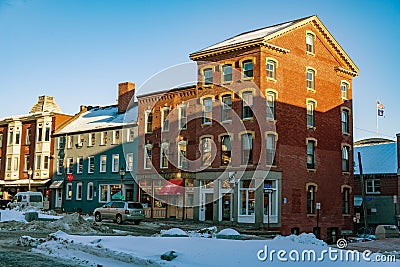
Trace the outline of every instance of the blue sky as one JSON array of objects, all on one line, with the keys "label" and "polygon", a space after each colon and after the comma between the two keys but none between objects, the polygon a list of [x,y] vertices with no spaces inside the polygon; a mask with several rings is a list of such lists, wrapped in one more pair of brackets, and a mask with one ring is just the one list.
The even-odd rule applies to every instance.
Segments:
[{"label": "blue sky", "polygon": [[[53,95],[63,111],[72,114],[77,112],[80,104],[92,104],[101,105],[114,103],[117,96],[117,83],[125,81],[134,81],[138,87],[154,74],[173,65],[189,62],[190,53],[242,32],[315,14],[319,17],[361,70],[360,76],[355,78],[353,83],[354,125],[354,140],[376,136],[376,98],[385,105],[385,118],[379,118],[379,130],[381,137],[394,138],[400,131],[399,121],[400,107],[397,103],[400,93],[398,82],[400,55],[399,49],[400,33],[400,1],[363,1],[353,0],[319,1],[315,0],[291,1],[208,1],[142,1],[6,0],[0,0],[0,117],[27,113],[40,94]],[[185,74],[190,81],[196,76],[194,72]]]}]

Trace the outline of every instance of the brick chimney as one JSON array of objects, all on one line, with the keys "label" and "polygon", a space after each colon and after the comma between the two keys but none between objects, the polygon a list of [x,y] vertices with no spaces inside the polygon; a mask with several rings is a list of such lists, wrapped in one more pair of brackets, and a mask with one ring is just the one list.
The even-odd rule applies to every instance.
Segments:
[{"label": "brick chimney", "polygon": [[118,113],[123,113],[127,111],[130,107],[129,105],[132,99],[132,105],[135,91],[135,84],[130,82],[126,82],[124,83],[119,83],[118,88]]}]

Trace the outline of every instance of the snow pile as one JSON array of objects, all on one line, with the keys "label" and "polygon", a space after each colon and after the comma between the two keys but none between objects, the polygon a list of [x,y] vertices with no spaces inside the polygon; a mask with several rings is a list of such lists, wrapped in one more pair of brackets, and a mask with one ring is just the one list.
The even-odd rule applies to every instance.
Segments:
[{"label": "snow pile", "polygon": [[211,238],[215,237],[216,231],[217,233],[217,227],[215,226],[211,226],[213,227],[203,228],[199,230],[189,231],[188,232],[189,237],[202,238]]},{"label": "snow pile", "polygon": [[25,218],[24,213],[20,212],[16,210],[4,210],[0,211],[1,216],[0,221],[0,222],[15,221],[25,222]]},{"label": "snow pile", "polygon": [[318,246],[324,247],[328,246],[327,243],[319,239],[317,239],[313,233],[303,233],[299,235],[282,236],[278,236],[273,239],[276,241],[290,241],[297,244],[317,245]]},{"label": "snow pile", "polygon": [[17,244],[17,246],[28,247],[36,247],[41,244],[47,241],[46,239],[42,238],[33,238],[29,236],[22,236],[18,239]]},{"label": "snow pile", "polygon": [[240,240],[242,238],[240,234],[240,233],[235,230],[231,228],[227,228],[220,231],[220,232],[216,234],[216,237],[219,239],[235,239]]},{"label": "snow pile", "polygon": [[161,237],[188,237],[188,234],[186,232],[179,228],[172,228],[168,230],[161,230]]}]

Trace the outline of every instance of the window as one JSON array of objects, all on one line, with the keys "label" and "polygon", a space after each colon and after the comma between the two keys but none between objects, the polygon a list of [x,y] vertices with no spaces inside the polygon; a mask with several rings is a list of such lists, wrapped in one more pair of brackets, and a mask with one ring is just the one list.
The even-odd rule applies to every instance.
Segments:
[{"label": "window", "polygon": [[306,51],[310,53],[313,53],[314,55],[314,46],[315,36],[311,33],[307,33],[306,38]]},{"label": "window", "polygon": [[313,185],[309,185],[307,189],[307,213],[310,214],[315,214],[315,207],[316,191],[316,187]]},{"label": "window", "polygon": [[269,78],[274,79],[275,81],[276,77],[276,62],[272,60],[267,60],[266,69],[266,77]]},{"label": "window", "polygon": [[79,134],[78,136],[77,134],[77,145],[78,147],[82,147],[83,146],[84,136],[83,134]]},{"label": "window", "polygon": [[379,179],[367,179],[366,182],[366,193],[371,194],[379,194],[380,192],[380,190],[381,184]]},{"label": "window", "polygon": [[25,155],[24,158],[24,170],[25,172],[29,170],[28,169],[30,168],[30,155]]},{"label": "window", "polygon": [[266,161],[267,165],[274,165],[276,164],[275,160],[276,148],[276,135],[274,134],[269,134],[267,135],[266,144]]},{"label": "window", "polygon": [[212,68],[207,68],[203,70],[204,80],[204,84],[207,85],[212,85],[213,83],[213,73]]},{"label": "window", "polygon": [[212,141],[211,137],[204,137],[201,139],[202,157],[202,166],[210,166],[212,162]]},{"label": "window", "polygon": [[126,171],[133,171],[133,153],[128,153],[126,156]]},{"label": "window", "polygon": [[107,145],[107,137],[108,133],[106,132],[102,132],[101,135],[101,145]]},{"label": "window", "polygon": [[8,143],[10,145],[12,145],[14,140],[14,132],[12,127],[9,132]]},{"label": "window", "polygon": [[223,83],[228,82],[232,82],[232,65],[230,64],[226,64],[222,66],[222,81]]},{"label": "window", "polygon": [[342,133],[349,133],[349,112],[350,111],[343,109],[341,114],[342,128]]},{"label": "window", "polygon": [[80,182],[81,183],[77,183],[77,189],[76,196],[76,200],[82,200],[82,183]]},{"label": "window", "polygon": [[342,82],[341,85],[341,95],[342,99],[346,100],[348,99],[348,95],[349,85],[347,82]]},{"label": "window", "polygon": [[276,94],[272,91],[268,91],[266,95],[266,102],[267,108],[266,113],[267,115],[267,119],[274,120],[275,120],[275,110],[276,112],[275,104]]},{"label": "window", "polygon": [[307,101],[307,126],[310,127],[314,127],[315,123],[314,113],[315,107],[315,102],[311,100]]},{"label": "window", "polygon": [[82,173],[83,171],[83,157],[78,157],[77,160],[77,173]]},{"label": "window", "polygon": [[129,142],[133,142],[135,138],[135,133],[133,128],[129,128],[131,129],[127,129],[127,141]]},{"label": "window", "polygon": [[89,156],[88,159],[88,173],[94,173],[95,167],[95,163],[94,156]]},{"label": "window", "polygon": [[252,149],[253,143],[253,138],[251,133],[245,133],[247,134],[242,134],[241,139],[242,152],[241,159],[241,163],[242,165],[251,164],[253,163],[253,153]]},{"label": "window", "polygon": [[27,145],[31,144],[30,143],[31,135],[31,128],[27,128],[26,130],[25,143]]},{"label": "window", "polygon": [[161,143],[160,160],[160,168],[168,168],[168,154],[167,156],[168,150],[168,143],[163,143],[162,145]]},{"label": "window", "polygon": [[3,134],[0,134],[0,149],[3,145]]},{"label": "window", "polygon": [[64,160],[62,158],[58,158],[57,161],[57,175],[62,175],[63,173],[63,168],[64,168],[63,164]]},{"label": "window", "polygon": [[43,127],[39,124],[38,130],[38,134],[37,141],[40,142],[43,140]]},{"label": "window", "polygon": [[315,88],[315,71],[311,69],[307,69],[306,76],[306,87],[309,89],[314,90]]},{"label": "window", "polygon": [[241,77],[245,78],[249,78],[253,77],[253,64],[252,60],[245,60],[247,61],[243,61],[242,66],[242,70],[243,74],[242,74],[243,76]]},{"label": "window", "polygon": [[88,136],[88,146],[94,146],[96,141],[96,134],[94,133],[89,133]]},{"label": "window", "polygon": [[343,199],[342,214],[350,214],[350,188],[346,187],[347,188],[343,188]]},{"label": "window", "polygon": [[70,149],[72,148],[73,144],[73,136],[67,136],[67,148]]},{"label": "window", "polygon": [[255,190],[254,185],[251,184],[251,180],[245,180],[240,182],[240,193],[239,198],[240,196],[239,203],[239,215],[245,215],[250,216],[248,215],[254,216],[255,214]]},{"label": "window", "polygon": [[179,108],[179,129],[186,129],[187,121],[187,109],[186,105],[180,105]]},{"label": "window", "polygon": [[108,185],[100,185],[99,203],[100,202],[104,202],[108,201],[109,198],[108,195],[109,188],[108,190]]},{"label": "window", "polygon": [[61,136],[56,138],[57,149],[59,150],[63,148],[63,137]]},{"label": "window", "polygon": [[50,127],[46,127],[45,130],[45,141],[48,141],[46,142],[50,141]]},{"label": "window", "polygon": [[145,152],[144,165],[144,169],[150,169],[152,165],[152,146],[150,145],[146,145],[145,148]]},{"label": "window", "polygon": [[251,118],[253,117],[253,113],[252,109],[253,105],[253,96],[251,91],[247,91],[242,93],[242,119],[246,119]]},{"label": "window", "polygon": [[232,119],[231,115],[232,107],[232,96],[230,95],[226,95],[222,96],[222,111],[221,113],[222,117],[222,121],[231,121]]},{"label": "window", "polygon": [[169,131],[169,119],[168,117],[170,110],[168,107],[164,107],[161,112],[162,112],[161,117],[161,125],[162,123],[161,127],[163,132],[165,132]]},{"label": "window", "polygon": [[44,156],[43,168],[44,170],[48,170],[49,168],[49,156]]},{"label": "window", "polygon": [[67,174],[72,174],[73,170],[73,158],[71,157],[67,159]]},{"label": "window", "polygon": [[68,183],[67,186],[66,198],[67,200],[71,200],[72,198],[72,183]]},{"label": "window", "polygon": [[119,154],[113,154],[112,157],[112,172],[119,172]]},{"label": "window", "polygon": [[278,204],[277,206],[278,200],[277,188],[276,184],[277,184],[275,180],[265,180],[264,183],[264,189],[268,189],[270,191],[264,191],[264,219],[264,223],[265,221],[265,216],[276,216],[278,215],[278,208],[277,210]]},{"label": "window", "polygon": [[222,136],[221,141],[221,165],[224,166],[229,166],[231,163],[231,153],[232,149],[231,144],[231,137],[228,135],[224,135],[226,136]]},{"label": "window", "polygon": [[202,116],[202,123],[205,124],[211,124],[212,120],[212,98],[208,97],[206,98],[204,98],[202,102],[203,102],[202,111],[203,111]]},{"label": "window", "polygon": [[120,130],[114,130],[113,133],[113,144],[119,144],[120,142]]},{"label": "window", "polygon": [[12,166],[12,158],[11,157],[7,157],[7,163],[6,161],[7,165],[6,163],[7,167],[7,171],[11,171],[12,168],[11,164]]},{"label": "window", "polygon": [[107,156],[105,155],[101,155],[100,158],[100,172],[102,173],[106,172],[106,166]]},{"label": "window", "polygon": [[186,156],[187,143],[186,141],[182,141],[178,143],[178,168],[187,168],[187,164],[186,166],[187,161]]},{"label": "window", "polygon": [[20,140],[21,136],[20,131],[16,131],[15,140],[15,144],[19,145],[20,144]]},{"label": "window", "polygon": [[349,150],[350,150],[349,146],[343,146],[342,149],[342,171],[345,172],[349,172]]},{"label": "window", "polygon": [[152,130],[153,122],[153,116],[151,111],[146,111],[145,114],[145,133],[151,133],[153,129]]},{"label": "window", "polygon": [[19,169],[19,157],[13,157],[13,162],[14,166],[13,167],[14,171],[18,171]]},{"label": "window", "polygon": [[315,169],[315,141],[311,140],[308,140],[307,143],[307,168],[310,169]]},{"label": "window", "polygon": [[94,187],[92,182],[89,182],[87,186],[87,200],[93,200]]}]

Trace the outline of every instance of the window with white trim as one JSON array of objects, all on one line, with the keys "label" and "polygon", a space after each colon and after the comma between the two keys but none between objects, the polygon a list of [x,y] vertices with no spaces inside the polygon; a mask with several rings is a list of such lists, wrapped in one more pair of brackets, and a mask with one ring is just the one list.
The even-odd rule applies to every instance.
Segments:
[{"label": "window with white trim", "polygon": [[135,132],[133,128],[129,128],[128,130],[127,128],[127,141],[129,142],[133,142],[135,138]]},{"label": "window with white trim", "polygon": [[79,134],[78,136],[77,134],[77,140],[78,138],[77,145],[78,147],[82,147],[83,145],[84,140],[84,136],[83,134]]},{"label": "window with white trim", "polygon": [[276,144],[276,135],[274,134],[267,134],[266,143],[266,156],[267,165],[275,165]]},{"label": "window with white trim", "polygon": [[312,69],[307,69],[306,74],[306,85],[307,89],[315,90],[315,71]]},{"label": "window with white trim", "polygon": [[222,118],[222,121],[231,121],[232,119],[232,114],[231,116],[232,110],[232,96],[230,94],[222,96],[222,106],[221,104],[222,110],[221,114]]},{"label": "window with white trim", "polygon": [[[31,128],[27,128],[26,131],[25,140],[25,144],[28,145],[30,144],[31,132]],[[0,146],[1,148],[1,144]]]},{"label": "window with white trim", "polygon": [[18,171],[19,169],[19,157],[13,157],[13,168],[14,166],[13,170],[15,171]]},{"label": "window with white trim", "polygon": [[240,182],[239,195],[239,215],[244,216],[254,216],[255,214],[255,190],[254,185],[250,182],[253,180],[244,180]]},{"label": "window with white trim", "polygon": [[73,145],[73,136],[67,136],[67,149],[71,149]]},{"label": "window with white trim", "polygon": [[276,97],[276,93],[272,91],[267,91],[266,96],[266,109],[267,119],[271,120],[275,120],[275,116],[276,110],[275,106],[276,102],[275,103]]},{"label": "window with white trim", "polygon": [[306,51],[310,53],[314,54],[314,50],[315,36],[311,33],[307,33],[306,36]]},{"label": "window with white trim", "polygon": [[253,118],[253,109],[252,111],[253,105],[253,96],[252,91],[246,91],[242,93],[242,119],[246,119]]},{"label": "window with white trim", "polygon": [[76,192],[76,200],[82,200],[82,182],[78,182],[80,183],[77,183]]},{"label": "window with white trim", "polygon": [[315,214],[316,208],[316,187],[313,185],[309,185],[307,189],[307,214]]},{"label": "window with white trim", "polygon": [[315,143],[317,143],[313,140],[308,140],[307,143],[307,169],[315,169]]},{"label": "window with white trim", "polygon": [[113,130],[113,144],[119,144],[120,142],[120,130]]},{"label": "window with white trim", "polygon": [[108,135],[109,134],[105,131],[103,132],[101,132],[101,145],[107,145]]},{"label": "window with white trim", "polygon": [[348,98],[349,84],[346,82],[342,81],[341,84],[341,95],[342,99],[347,100]]},{"label": "window with white trim", "polygon": [[348,146],[343,146],[342,149],[342,171],[345,172],[349,172],[350,167],[349,166],[350,162],[349,159],[350,147]]},{"label": "window with white trim", "polygon": [[146,112],[145,110],[145,133],[152,133],[153,129],[153,115],[151,110],[147,110]]},{"label": "window with white trim", "polygon": [[315,125],[314,110],[315,112],[315,102],[311,100],[308,100],[307,103],[307,126],[310,127],[314,127]]},{"label": "window with white trim", "polygon": [[119,172],[119,154],[113,154],[112,157],[112,172]]},{"label": "window with white trim", "polygon": [[79,157],[77,157],[77,173],[83,173],[83,157],[81,156]]},{"label": "window with white trim", "polygon": [[187,142],[185,141],[180,141],[178,144],[178,168],[187,168],[186,164],[187,162],[186,156]]},{"label": "window with white trim", "polygon": [[73,170],[73,162],[74,162],[72,157],[68,157],[70,158],[67,158],[67,174],[72,174]]},{"label": "window with white trim", "polygon": [[43,140],[43,128],[42,124],[39,124],[37,131],[37,140],[38,142],[42,142]]},{"label": "window with white trim", "polygon": [[0,134],[0,149],[3,145],[3,134]]},{"label": "window with white trim", "polygon": [[212,85],[213,83],[213,72],[212,68],[207,68],[203,70],[203,73],[204,85]]},{"label": "window with white trim", "polygon": [[87,200],[93,200],[94,192],[94,187],[93,182],[89,182],[87,186]]},{"label": "window with white trim", "polygon": [[106,165],[107,159],[107,155],[101,155],[100,158],[100,170],[98,170],[102,173],[105,173],[106,171]]},{"label": "window with white trim", "polygon": [[275,61],[273,60],[267,60],[266,67],[266,77],[272,79],[276,80],[276,65],[277,65]]},{"label": "window with white trim", "polygon": [[16,131],[15,140],[15,144],[19,145],[20,144],[21,134],[19,130]]},{"label": "window with white trim", "polygon": [[241,149],[242,147],[241,163],[242,165],[251,164],[253,163],[253,137],[251,133],[246,133],[241,135]]},{"label": "window with white trim", "polygon": [[345,109],[343,109],[341,113],[342,130],[342,133],[349,133],[349,111]]},{"label": "window with white trim", "polygon": [[57,175],[61,175],[63,174],[64,166],[63,164],[64,162],[63,158],[58,158],[57,161]]},{"label": "window with white trim", "polygon": [[246,60],[242,62],[242,78],[252,78],[253,76],[253,61],[251,60]]},{"label": "window with white trim", "polygon": [[365,184],[366,189],[366,193],[369,194],[380,194],[381,188],[381,183],[380,179],[367,179],[366,182],[366,186]]},{"label": "window with white trim", "polygon": [[133,153],[127,153],[126,158],[126,171],[133,171]]},{"label": "window with white trim", "polygon": [[47,156],[44,156],[43,168],[44,170],[48,170],[49,168],[49,159],[50,157],[46,155]]},{"label": "window with white trim", "polygon": [[95,160],[94,156],[89,156],[88,159],[88,173],[94,173],[95,169]]},{"label": "window with white trim", "polygon": [[202,124],[211,124],[212,122],[212,99],[211,97],[207,97],[202,100]]},{"label": "window with white trim", "polygon": [[212,141],[211,137],[204,137],[201,139],[202,155],[202,166],[210,166],[212,162]]},{"label": "window with white trim", "polygon": [[224,83],[228,82],[232,82],[233,78],[232,80],[232,64],[226,64],[222,66],[222,82]]},{"label": "window with white trim", "polygon": [[30,169],[30,155],[25,155],[24,158],[24,167],[23,169],[25,172],[28,171],[29,167]]},{"label": "window with white trim", "polygon": [[67,183],[66,194],[66,200],[71,200],[72,198],[72,183]]},{"label": "window with white trim", "polygon": [[168,117],[170,112],[170,108],[168,107],[163,107],[161,111],[161,127],[163,132],[165,132],[169,131],[169,117]]},{"label": "window with white trim", "polygon": [[232,157],[231,151],[232,153],[231,139],[230,135],[225,135],[221,137],[221,166],[229,166],[231,163],[231,155]]},{"label": "window with white trim", "polygon": [[160,168],[168,168],[168,150],[169,144],[167,143],[162,143],[160,149]]},{"label": "window with white trim", "polygon": [[187,106],[185,105],[180,105],[179,108],[179,129],[186,129],[187,125]]},{"label": "window with white trim", "polygon": [[45,127],[45,141],[48,142],[50,141],[50,135],[51,131],[50,127]]},{"label": "window with white trim", "polygon": [[96,133],[89,133],[88,136],[88,146],[94,146],[96,142]]},{"label": "window with white trim", "polygon": [[145,151],[144,156],[144,169],[150,169],[152,165],[152,146],[150,145],[146,145],[144,148]]}]

